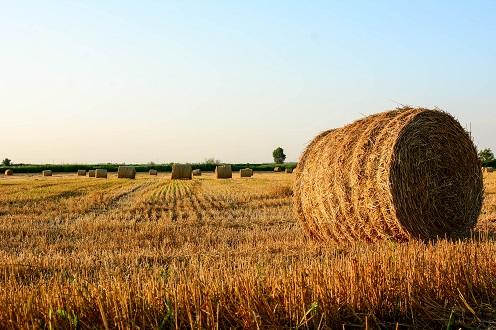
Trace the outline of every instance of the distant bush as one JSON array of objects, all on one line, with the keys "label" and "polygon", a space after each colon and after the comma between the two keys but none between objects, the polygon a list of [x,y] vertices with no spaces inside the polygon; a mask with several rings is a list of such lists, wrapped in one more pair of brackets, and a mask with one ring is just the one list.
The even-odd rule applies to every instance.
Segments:
[{"label": "distant bush", "polygon": [[[44,170],[52,170],[53,172],[66,173],[74,172],[75,174],[79,170],[105,169],[109,172],[117,172],[118,168],[120,164],[63,164],[59,165],[49,164],[22,164],[24,165],[7,166],[0,166],[0,173],[9,168],[14,170],[15,173],[40,173]],[[244,163],[242,164],[231,164],[233,172],[245,168],[250,168],[255,171],[273,171],[276,166],[283,168],[295,168],[297,163],[286,163],[282,165],[273,163],[255,164]],[[172,164],[158,164],[154,165],[148,164],[128,164],[131,166],[135,166],[137,172],[147,172],[151,169],[161,172],[171,172],[172,168]],[[217,164],[205,163],[201,163],[199,164],[192,164],[192,169],[200,169],[201,171],[210,172],[214,171]]]}]

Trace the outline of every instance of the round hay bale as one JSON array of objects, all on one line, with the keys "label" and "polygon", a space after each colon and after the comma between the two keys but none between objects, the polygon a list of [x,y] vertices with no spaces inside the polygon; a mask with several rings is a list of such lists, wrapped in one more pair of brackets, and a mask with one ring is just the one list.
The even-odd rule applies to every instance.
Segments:
[{"label": "round hay bale", "polygon": [[136,174],[136,170],[134,166],[119,166],[118,169],[118,178],[135,179]]},{"label": "round hay bale", "polygon": [[52,176],[52,171],[50,170],[43,170],[42,173],[42,175],[46,177],[48,176]]},{"label": "round hay bale", "polygon": [[281,172],[282,171],[280,167],[277,166],[276,168],[275,166],[273,171],[276,172]]},{"label": "round hay bale", "polygon": [[12,169],[7,169],[5,172],[5,176],[12,176],[14,173]]},{"label": "round hay bale", "polygon": [[286,173],[290,174],[293,173],[293,168],[286,168],[285,170],[285,174]]},{"label": "round hay bale", "polygon": [[108,173],[106,169],[96,169],[95,172],[95,177],[98,178],[106,178],[108,177]]},{"label": "round hay bale", "polygon": [[201,170],[200,169],[196,169],[192,171],[192,175],[195,176],[201,176],[202,174]]},{"label": "round hay bale", "polygon": [[95,177],[95,172],[97,171],[93,170],[89,170],[88,172],[88,176],[91,177]]},{"label": "round hay bale", "polygon": [[375,241],[385,239],[401,241],[418,238],[425,240],[446,236],[452,238],[465,236],[475,225],[481,209],[483,194],[482,174],[475,147],[469,135],[450,114],[436,110],[404,107],[399,109],[370,116],[339,129],[330,130],[320,134],[307,146],[297,166],[294,187],[294,206],[299,220],[310,236],[319,239],[338,242],[349,241]]},{"label": "round hay bale", "polygon": [[192,178],[192,168],[190,164],[173,164],[172,168],[171,179],[180,179],[191,180]]},{"label": "round hay bale", "polygon": [[149,171],[149,175],[156,176],[158,175],[158,171],[154,169],[150,169]]},{"label": "round hay bale", "polygon": [[487,174],[488,173],[494,172],[494,168],[490,167],[487,167],[486,170]]},{"label": "round hay bale", "polygon": [[77,173],[78,176],[86,176],[86,170],[78,170]]},{"label": "round hay bale", "polygon": [[240,172],[240,177],[252,177],[253,175],[253,170],[250,168],[244,168],[246,169],[241,169]]},{"label": "round hay bale", "polygon": [[232,169],[231,165],[217,165],[215,169],[215,177],[218,179],[225,179],[232,178]]}]

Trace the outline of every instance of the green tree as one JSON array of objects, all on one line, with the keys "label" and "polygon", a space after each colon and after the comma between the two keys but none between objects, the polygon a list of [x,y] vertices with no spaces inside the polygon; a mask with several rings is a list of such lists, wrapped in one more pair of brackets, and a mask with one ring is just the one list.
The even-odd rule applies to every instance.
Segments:
[{"label": "green tree", "polygon": [[482,163],[484,163],[492,161],[496,158],[495,157],[491,149],[490,148],[486,148],[486,149],[481,150],[478,155],[479,155],[479,159],[480,159]]},{"label": "green tree", "polygon": [[11,164],[12,164],[10,159],[6,158],[2,161],[2,164],[5,166],[11,166]]},{"label": "green tree", "polygon": [[286,154],[285,156],[284,151],[280,146],[273,151],[273,155],[274,161],[275,163],[280,164],[284,163],[284,162],[286,158]]},{"label": "green tree", "polygon": [[212,157],[212,158],[205,159],[204,163],[207,164],[212,164],[217,165],[221,163],[221,161]]}]

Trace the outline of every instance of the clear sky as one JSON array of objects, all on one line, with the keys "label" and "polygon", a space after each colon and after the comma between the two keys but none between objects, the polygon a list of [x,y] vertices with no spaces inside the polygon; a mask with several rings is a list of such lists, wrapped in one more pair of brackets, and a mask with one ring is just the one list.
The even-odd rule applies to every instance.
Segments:
[{"label": "clear sky", "polygon": [[363,116],[396,107],[399,103],[427,107],[437,106],[455,115],[465,127],[470,125],[478,148],[489,147],[496,151],[496,1],[170,1],[6,1],[0,0],[0,158],[10,157],[14,162],[48,163],[91,162],[196,162],[212,156],[225,162],[269,162],[274,147],[284,147],[289,160],[297,160],[305,145],[322,130],[341,126]]}]

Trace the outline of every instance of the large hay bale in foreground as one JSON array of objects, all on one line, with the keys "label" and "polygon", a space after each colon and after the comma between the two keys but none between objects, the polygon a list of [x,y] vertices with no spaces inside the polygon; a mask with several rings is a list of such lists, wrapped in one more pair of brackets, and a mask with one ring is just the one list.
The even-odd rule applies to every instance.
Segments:
[{"label": "large hay bale in foreground", "polygon": [[189,164],[173,164],[172,168],[171,179],[182,179],[191,180],[192,178],[192,166]]},{"label": "large hay bale in foreground", "polygon": [[108,176],[107,170],[105,169],[96,169],[95,172],[95,177],[98,178],[107,178]]},{"label": "large hay bale in foreground", "polygon": [[42,173],[42,175],[46,177],[48,176],[52,176],[52,171],[50,170],[43,170]]},{"label": "large hay bale in foreground", "polygon": [[250,168],[244,168],[246,169],[241,169],[240,172],[240,177],[252,177],[253,175],[253,170]]},{"label": "large hay bale in foreground", "polygon": [[91,177],[95,177],[95,172],[97,171],[93,170],[89,170],[88,172],[88,176]]},{"label": "large hay bale in foreground", "polygon": [[12,169],[7,169],[5,172],[5,176],[12,176],[14,173]]},{"label": "large hay bale in foreground", "polygon": [[86,176],[86,170],[78,170],[77,173],[78,176]]},{"label": "large hay bale in foreground", "polygon": [[154,169],[150,169],[149,171],[149,175],[156,176],[158,175],[158,171]]},{"label": "large hay bale in foreground", "polygon": [[475,147],[469,135],[450,114],[436,110],[407,107],[370,116],[339,129],[330,130],[320,134],[309,144],[301,157],[297,167],[294,188],[294,202],[295,210],[302,225],[311,236],[320,239],[339,242],[356,240],[373,241],[388,239],[402,241],[414,238],[429,239],[446,236],[454,238],[466,235],[475,225],[482,205],[483,193],[482,174]]},{"label": "large hay bale in foreground", "polygon": [[218,179],[225,179],[232,178],[232,169],[231,165],[217,165],[215,169],[215,177]]},{"label": "large hay bale in foreground", "polygon": [[135,179],[136,174],[136,170],[135,167],[131,166],[119,166],[118,169],[118,178],[124,178],[131,179]]},{"label": "large hay bale in foreground", "polygon": [[192,171],[192,175],[195,176],[201,176],[202,174],[201,169],[196,169]]}]

